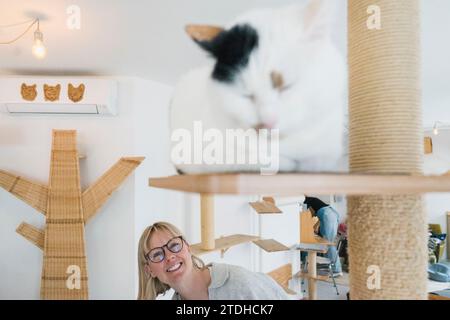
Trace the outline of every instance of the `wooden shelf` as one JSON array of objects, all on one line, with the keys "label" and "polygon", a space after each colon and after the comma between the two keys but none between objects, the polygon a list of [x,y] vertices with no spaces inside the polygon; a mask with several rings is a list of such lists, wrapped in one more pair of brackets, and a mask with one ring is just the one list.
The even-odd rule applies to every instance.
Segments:
[{"label": "wooden shelf", "polygon": [[374,175],[356,174],[290,173],[264,176],[256,173],[243,173],[241,174],[214,174],[178,175],[160,178],[149,178],[149,185],[153,187],[187,192],[209,194],[244,194],[253,195],[260,194],[278,196],[290,196],[302,194],[314,194],[321,195],[336,194],[359,195],[375,194],[380,195],[405,194],[418,194],[430,192],[450,192],[450,175],[436,176],[406,175]]},{"label": "wooden shelf", "polygon": [[274,205],[276,204],[266,201],[259,201],[257,202],[251,202],[249,203],[252,208],[259,214],[282,214],[282,212],[279,208]]},{"label": "wooden shelf", "polygon": [[239,234],[235,234],[237,235],[232,235],[215,239],[215,248],[211,250],[206,250],[202,249],[202,243],[191,245],[191,253],[197,256],[213,252],[218,251],[224,252],[231,247],[244,243],[252,242],[260,238],[257,236],[245,235]]},{"label": "wooden shelf", "polygon": [[303,251],[307,252],[326,253],[328,250],[329,243],[301,243],[296,245],[295,250]]},{"label": "wooden shelf", "polygon": [[267,252],[274,252],[289,251],[290,249],[286,246],[279,242],[273,239],[263,239],[254,241],[252,242]]}]

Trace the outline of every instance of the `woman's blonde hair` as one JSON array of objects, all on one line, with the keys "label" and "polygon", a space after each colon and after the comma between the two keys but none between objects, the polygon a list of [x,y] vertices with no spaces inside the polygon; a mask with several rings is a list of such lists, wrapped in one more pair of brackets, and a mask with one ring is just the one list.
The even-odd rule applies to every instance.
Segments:
[{"label": "woman's blonde hair", "polygon": [[[164,293],[171,288],[170,286],[162,282],[157,277],[152,277],[145,272],[145,266],[147,262],[145,255],[151,249],[148,247],[151,237],[155,231],[163,231],[168,233],[174,237],[179,236],[183,236],[183,240],[186,241],[181,231],[173,225],[167,222],[157,222],[145,229],[139,241],[138,254],[139,282],[138,300],[154,300],[160,294]],[[200,269],[206,268],[204,262],[199,258],[192,255],[192,259],[194,266]]]}]

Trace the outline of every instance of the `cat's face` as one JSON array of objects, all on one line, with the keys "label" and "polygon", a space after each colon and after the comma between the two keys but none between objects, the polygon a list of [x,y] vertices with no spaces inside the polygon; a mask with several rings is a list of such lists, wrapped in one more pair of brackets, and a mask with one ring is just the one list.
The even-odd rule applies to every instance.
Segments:
[{"label": "cat's face", "polygon": [[71,83],[69,83],[68,88],[68,95],[71,101],[72,100],[74,102],[78,102],[82,100],[83,98],[84,93],[85,89],[85,85],[84,84],[80,84],[78,87],[74,87]]},{"label": "cat's face", "polygon": [[55,101],[59,100],[60,92],[61,88],[60,84],[59,84],[55,86],[50,86],[46,84],[44,84],[44,92],[45,100],[48,101]]},{"label": "cat's face", "polygon": [[190,34],[198,44],[216,59],[211,78],[210,88],[215,100],[236,122],[241,128],[278,128],[282,132],[292,130],[302,116],[306,119],[309,112],[302,103],[307,99],[308,83],[312,79],[311,72],[318,67],[314,63],[315,57],[320,51],[321,41],[328,40],[328,30],[323,26],[328,22],[323,15],[323,4],[321,0],[314,0],[304,7],[295,6],[278,10],[261,10],[240,18],[228,28],[214,34],[210,39],[205,39],[202,30],[197,30],[200,37]]},{"label": "cat's face", "polygon": [[21,94],[23,98],[24,99],[28,101],[34,101],[37,95],[36,84],[29,86],[27,86],[24,82],[21,86]]}]

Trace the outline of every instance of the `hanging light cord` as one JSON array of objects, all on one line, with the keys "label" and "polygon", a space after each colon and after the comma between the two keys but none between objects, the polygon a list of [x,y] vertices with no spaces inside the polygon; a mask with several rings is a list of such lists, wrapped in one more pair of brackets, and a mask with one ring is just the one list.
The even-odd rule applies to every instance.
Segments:
[{"label": "hanging light cord", "polygon": [[[5,42],[0,42],[0,45],[6,45],[11,44],[17,41],[23,37],[36,23],[37,25],[37,30],[39,30],[39,19],[33,19],[30,24],[26,29],[25,31],[15,38],[9,41]],[[31,21],[27,21],[27,22],[18,23],[10,25],[4,26],[0,26],[0,28],[5,28],[19,25],[24,24]]]}]

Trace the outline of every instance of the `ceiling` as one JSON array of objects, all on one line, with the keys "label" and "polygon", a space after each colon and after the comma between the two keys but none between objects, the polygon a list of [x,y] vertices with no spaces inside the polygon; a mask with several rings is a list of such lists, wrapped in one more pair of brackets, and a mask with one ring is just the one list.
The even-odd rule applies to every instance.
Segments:
[{"label": "ceiling", "polygon": [[[96,74],[140,76],[173,85],[179,76],[188,69],[204,63],[206,56],[184,33],[184,26],[188,23],[199,23],[224,24],[241,12],[255,7],[280,5],[292,3],[296,0],[249,0],[245,1],[235,0],[220,1],[202,0],[94,0],[33,0],[0,0],[0,25],[8,24],[27,20],[31,17],[42,16],[41,28],[44,34],[48,54],[46,59],[41,61],[35,59],[31,54],[32,32],[15,44],[7,47],[0,47],[0,73],[57,73]],[[81,30],[69,30],[65,24],[69,16],[66,12],[67,7],[75,3],[81,9]],[[23,30],[25,26],[0,32],[0,41],[10,38]]]},{"label": "ceiling", "polygon": [[[203,64],[207,61],[207,57],[184,33],[184,26],[188,23],[224,24],[241,12],[257,7],[278,6],[306,0],[229,0],[225,1],[197,0],[94,0],[0,0],[0,26],[28,20],[34,17],[40,17],[48,54],[45,60],[37,60],[31,55],[32,31],[15,44],[0,47],[0,74],[93,75],[119,75],[143,77],[171,85],[175,84],[178,77],[191,68]],[[428,125],[439,118],[450,123],[450,82],[447,78],[450,74],[450,42],[447,37],[450,30],[450,0],[422,0],[423,11],[423,58],[425,124]],[[339,9],[335,31],[335,39],[341,49],[345,52],[346,0],[336,0],[342,3]],[[69,16],[66,12],[67,8],[75,3],[81,10],[81,30],[69,30],[65,24]],[[0,42],[7,40],[23,31],[23,26],[5,29],[0,29]]]}]

